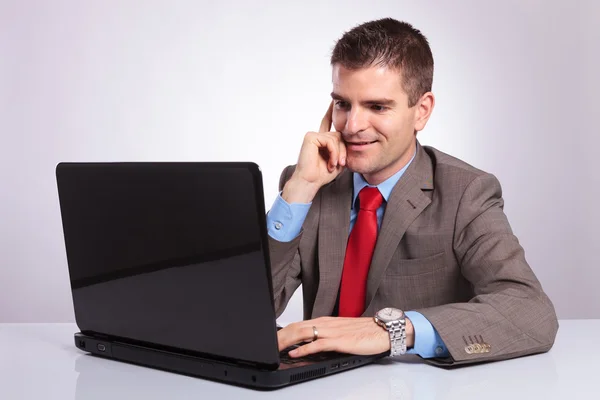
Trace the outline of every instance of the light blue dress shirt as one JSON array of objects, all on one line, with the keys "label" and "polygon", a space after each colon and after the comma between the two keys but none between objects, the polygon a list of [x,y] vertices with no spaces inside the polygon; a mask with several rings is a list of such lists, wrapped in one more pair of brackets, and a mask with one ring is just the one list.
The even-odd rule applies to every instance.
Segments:
[{"label": "light blue dress shirt", "polygon": [[[281,242],[289,242],[298,236],[312,203],[296,203],[288,204],[279,194],[267,216],[268,233],[272,238]],[[421,314],[415,311],[406,311],[406,315],[413,324],[415,335],[415,340],[413,348],[408,350],[408,354],[416,354],[424,358],[445,357],[449,355],[448,351],[440,336],[430,322]],[[414,159],[414,156],[405,167],[382,183],[376,186],[385,200],[377,211],[378,228],[380,229],[386,205],[393,188]],[[355,205],[358,194],[364,187],[370,186],[360,174],[354,172],[353,177],[354,184],[350,226],[350,233],[353,229],[358,213],[358,209]]]}]

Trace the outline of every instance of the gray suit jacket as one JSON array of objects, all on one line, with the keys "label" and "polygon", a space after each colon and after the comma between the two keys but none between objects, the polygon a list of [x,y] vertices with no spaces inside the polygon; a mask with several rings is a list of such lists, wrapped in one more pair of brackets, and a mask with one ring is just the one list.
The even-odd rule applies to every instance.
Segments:
[{"label": "gray suit jacket", "polygon": [[[369,272],[364,316],[371,317],[380,308],[391,307],[420,312],[432,323],[448,348],[451,357],[427,360],[433,364],[444,366],[503,359],[548,351],[552,347],[558,328],[554,307],[526,261],[523,249],[514,235],[504,212],[501,186],[495,177],[433,148],[417,144],[417,155],[392,191],[386,208]],[[305,319],[331,315],[337,298],[348,236],[353,187],[352,173],[346,169],[334,181],[320,189],[313,201],[299,237],[287,243],[269,239],[274,294],[277,316],[282,313],[294,291],[302,284]],[[290,165],[283,171],[280,181],[280,191],[291,176],[295,167]]]}]

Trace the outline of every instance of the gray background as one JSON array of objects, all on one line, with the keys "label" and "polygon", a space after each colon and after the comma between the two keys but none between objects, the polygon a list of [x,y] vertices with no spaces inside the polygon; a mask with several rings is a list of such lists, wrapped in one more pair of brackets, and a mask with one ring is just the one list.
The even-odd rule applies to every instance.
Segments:
[{"label": "gray background", "polygon": [[[600,215],[596,202],[600,183],[595,157],[600,141],[594,114],[600,83],[600,6],[598,1],[435,1],[211,1],[1,0],[0,13],[0,322],[58,322],[74,320],[53,168],[59,161],[246,160],[256,161],[263,169],[267,209],[276,197],[278,175],[284,166],[295,162],[305,132],[317,128],[330,99],[331,79],[328,57],[335,40],[354,25],[372,19],[389,16],[411,22],[429,38],[436,63],[434,86],[438,102],[427,128],[418,135],[421,143],[432,145],[498,176],[503,186],[509,220],[525,248],[528,260],[555,304],[560,318],[600,318],[599,259],[596,241]],[[301,319],[301,299],[298,291],[282,318],[288,321]]]}]

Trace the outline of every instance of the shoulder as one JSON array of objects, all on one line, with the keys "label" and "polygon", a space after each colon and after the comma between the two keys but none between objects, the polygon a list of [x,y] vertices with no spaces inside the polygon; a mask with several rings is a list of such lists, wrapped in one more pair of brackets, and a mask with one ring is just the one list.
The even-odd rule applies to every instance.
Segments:
[{"label": "shoulder", "polygon": [[443,152],[431,146],[421,146],[430,159],[434,177],[435,187],[451,187],[456,190],[460,191],[464,191],[467,187],[475,182],[489,183],[499,186],[499,183],[494,175],[476,167],[458,158]]},{"label": "shoulder", "polygon": [[472,176],[476,176],[486,174],[486,172],[460,159],[441,151],[434,147],[430,146],[422,146],[423,150],[428,154],[436,171],[442,170],[449,173],[456,174],[462,174]]}]

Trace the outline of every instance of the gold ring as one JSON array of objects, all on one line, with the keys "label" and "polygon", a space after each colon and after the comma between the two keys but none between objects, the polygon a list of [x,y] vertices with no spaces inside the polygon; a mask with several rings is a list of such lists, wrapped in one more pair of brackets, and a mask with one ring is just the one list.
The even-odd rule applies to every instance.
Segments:
[{"label": "gold ring", "polygon": [[313,341],[316,341],[318,338],[318,331],[316,327],[314,326],[312,327],[313,331]]}]

